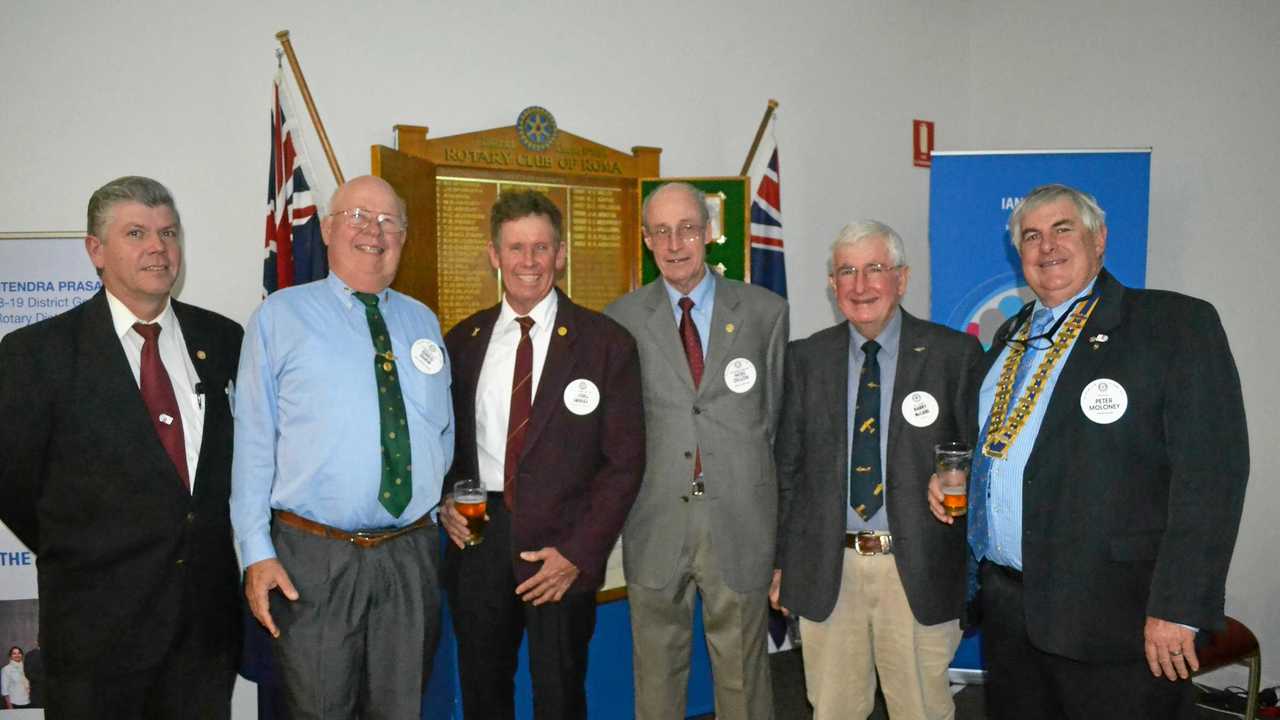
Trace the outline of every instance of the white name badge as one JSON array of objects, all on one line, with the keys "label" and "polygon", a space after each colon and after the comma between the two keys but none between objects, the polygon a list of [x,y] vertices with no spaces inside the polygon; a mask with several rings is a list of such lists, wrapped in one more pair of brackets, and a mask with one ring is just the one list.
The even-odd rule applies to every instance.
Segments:
[{"label": "white name badge", "polygon": [[158,420],[162,423],[166,425],[171,425],[174,419],[170,415],[162,413],[158,416]]},{"label": "white name badge", "polygon": [[934,396],[925,391],[913,391],[906,396],[901,406],[901,411],[905,420],[913,426],[921,428],[930,426],[937,420],[939,413],[939,406]]},{"label": "white name badge", "polygon": [[411,347],[411,357],[414,365],[421,373],[432,375],[437,374],[444,367],[444,357],[441,348],[430,339],[423,338],[415,341]]},{"label": "white name badge", "polygon": [[1092,421],[1099,424],[1110,424],[1120,419],[1125,413],[1128,403],[1127,393],[1121,384],[1111,379],[1102,378],[1089,383],[1081,393],[1080,402],[1081,409],[1085,416]]},{"label": "white name badge", "polygon": [[566,387],[563,396],[565,407],[571,412],[580,416],[589,414],[596,410],[600,402],[600,393],[594,382],[584,378],[571,381]]},{"label": "white name badge", "polygon": [[740,394],[746,393],[754,387],[757,377],[757,372],[755,366],[748,358],[737,358],[730,361],[725,369],[724,380],[729,389],[734,392]]}]

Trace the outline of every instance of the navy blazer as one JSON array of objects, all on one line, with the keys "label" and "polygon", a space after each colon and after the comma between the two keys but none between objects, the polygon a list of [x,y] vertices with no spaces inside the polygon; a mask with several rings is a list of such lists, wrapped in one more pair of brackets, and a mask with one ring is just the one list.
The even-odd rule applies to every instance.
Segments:
[{"label": "navy blazer", "polygon": [[120,673],[158,665],[188,622],[195,632],[193,641],[213,655],[237,655],[241,635],[239,577],[229,519],[232,424],[227,389],[237,369],[242,330],[235,322],[214,313],[175,301],[171,301],[205,394],[204,432],[193,495],[188,493],[157,436],[112,323],[106,295],[102,290],[87,302],[60,315],[10,333],[0,341],[0,518],[38,557],[40,640],[49,673],[67,674]]}]

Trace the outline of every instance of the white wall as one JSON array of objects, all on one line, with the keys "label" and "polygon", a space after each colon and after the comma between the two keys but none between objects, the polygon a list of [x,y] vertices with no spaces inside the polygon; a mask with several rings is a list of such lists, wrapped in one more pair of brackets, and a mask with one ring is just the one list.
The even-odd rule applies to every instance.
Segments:
[{"label": "white wall", "polygon": [[1277,437],[1277,380],[1263,365],[1278,349],[1273,334],[1243,322],[1277,304],[1262,275],[1280,256],[1265,229],[1265,181],[1276,174],[1280,5],[1260,0],[1202,7],[1196,2],[1105,2],[1049,3],[841,0],[777,2],[490,2],[224,2],[183,9],[153,0],[122,4],[52,1],[8,4],[0,31],[0,230],[82,228],[87,196],[107,179],[130,172],[155,176],[174,190],[187,228],[187,267],[181,297],[244,321],[258,300],[274,32],[288,27],[347,177],[368,172],[370,144],[391,144],[394,123],[426,124],[434,137],[511,124],[525,105],[545,105],[564,129],[626,151],[633,145],[661,146],[663,174],[736,174],[768,97],[777,97],[793,336],[802,337],[832,322],[823,278],[827,246],[842,223],[868,215],[889,223],[903,234],[914,271],[905,306],[927,315],[927,171],[910,166],[911,118],[937,120],[939,148],[1154,146],[1149,283],[1210,298],[1225,316],[1248,395],[1256,478],[1228,591],[1228,609],[1263,635],[1264,650],[1280,651],[1280,611],[1273,565],[1265,556],[1278,538],[1264,520],[1278,505],[1274,486],[1264,485]]}]

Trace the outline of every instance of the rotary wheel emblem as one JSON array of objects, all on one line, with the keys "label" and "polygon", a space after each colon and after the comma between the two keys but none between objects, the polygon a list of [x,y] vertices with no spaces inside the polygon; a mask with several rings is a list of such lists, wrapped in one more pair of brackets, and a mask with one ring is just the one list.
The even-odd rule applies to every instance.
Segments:
[{"label": "rotary wheel emblem", "polygon": [[554,117],[547,109],[537,106],[530,106],[522,111],[518,117],[516,124],[517,134],[522,145],[531,151],[540,152],[547,150],[554,142],[557,132],[557,125]]}]

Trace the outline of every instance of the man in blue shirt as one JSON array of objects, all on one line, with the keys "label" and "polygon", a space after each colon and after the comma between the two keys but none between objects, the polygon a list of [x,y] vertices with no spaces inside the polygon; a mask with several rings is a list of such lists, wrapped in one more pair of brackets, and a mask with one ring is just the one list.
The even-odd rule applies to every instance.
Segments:
[{"label": "man in blue shirt", "polygon": [[321,226],[331,272],[326,279],[283,290],[268,297],[251,319],[245,336],[235,408],[237,446],[233,464],[232,519],[245,573],[245,591],[252,613],[274,637],[291,718],[416,717],[438,634],[437,534],[428,513],[439,502],[443,475],[452,462],[454,439],[449,370],[437,318],[425,305],[388,288],[397,270],[407,228],[404,203],[383,179],[367,176],[347,182],[335,193]]},{"label": "man in blue shirt", "polygon": [[[1000,328],[974,382],[981,382],[977,418],[981,428],[970,488],[968,539],[973,555],[979,562],[989,711],[994,718],[1183,718],[1192,714],[1193,685],[1187,679],[1198,667],[1194,634],[1223,627],[1225,580],[1238,528],[1248,472],[1249,452],[1241,388],[1229,345],[1215,309],[1207,302],[1175,293],[1125,288],[1101,266],[1108,239],[1104,213],[1090,196],[1060,184],[1035,188],[1012,212],[1009,232],[1036,300]],[[934,515],[947,522],[936,485],[929,489]]]}]

